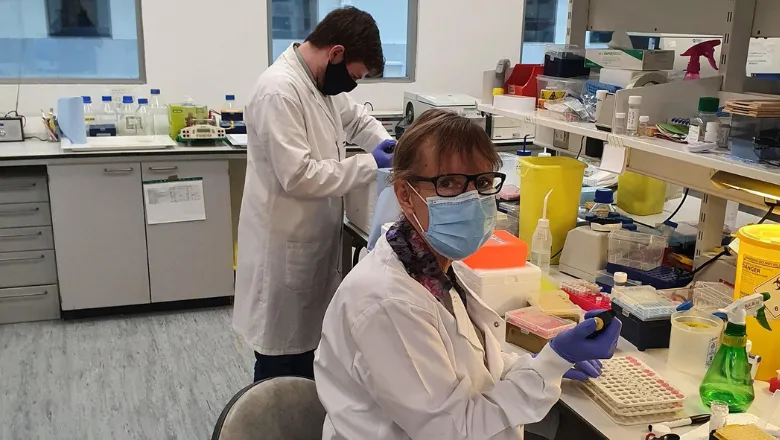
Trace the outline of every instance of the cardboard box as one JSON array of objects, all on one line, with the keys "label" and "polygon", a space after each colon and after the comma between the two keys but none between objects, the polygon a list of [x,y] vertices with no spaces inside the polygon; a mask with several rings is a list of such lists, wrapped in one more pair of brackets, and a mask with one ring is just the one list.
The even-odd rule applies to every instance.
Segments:
[{"label": "cardboard box", "polygon": [[605,67],[632,70],[670,70],[674,68],[675,55],[675,51],[671,50],[652,50],[630,49],[588,49],[586,53],[585,67],[597,68],[601,68]]}]

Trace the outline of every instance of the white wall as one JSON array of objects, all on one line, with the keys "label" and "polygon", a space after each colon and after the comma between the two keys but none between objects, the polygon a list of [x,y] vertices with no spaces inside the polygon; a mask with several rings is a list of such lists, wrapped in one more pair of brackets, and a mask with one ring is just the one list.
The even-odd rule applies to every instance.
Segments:
[{"label": "white wall", "polygon": [[[142,0],[143,22],[148,86],[78,85],[22,85],[19,112],[34,117],[41,109],[55,106],[57,97],[84,95],[100,96],[113,87],[125,88],[134,95],[146,94],[151,87],[161,88],[168,101],[180,101],[186,96],[213,106],[219,106],[227,93],[234,93],[242,106],[258,75],[268,66],[267,7],[263,0],[234,0],[229,8],[213,8],[214,2],[203,0]],[[482,72],[494,68],[498,59],[505,57],[516,63],[522,41],[521,25],[524,2],[516,0],[491,0],[491,7],[487,8],[478,0],[420,0],[416,81],[412,83],[378,83],[361,85],[352,93],[359,102],[371,101],[376,109],[401,109],[404,90],[433,93],[454,92],[480,96]],[[16,91],[16,85],[0,85],[0,112],[13,109]],[[214,58],[194,67],[191,61],[204,52]],[[31,124],[31,129],[37,129],[38,124]],[[183,27],[175,23],[187,23]]]}]

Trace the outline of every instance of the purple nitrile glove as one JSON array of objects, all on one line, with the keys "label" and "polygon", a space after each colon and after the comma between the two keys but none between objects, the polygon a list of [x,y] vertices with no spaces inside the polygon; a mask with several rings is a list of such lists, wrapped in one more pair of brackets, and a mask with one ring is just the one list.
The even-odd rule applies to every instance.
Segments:
[{"label": "purple nitrile glove", "polygon": [[577,362],[574,367],[566,372],[563,376],[563,378],[579,381],[585,381],[589,378],[595,378],[601,376],[602,366],[601,361],[595,360],[585,360],[587,361]]},{"label": "purple nitrile glove", "polygon": [[550,347],[561,357],[571,363],[597,359],[609,359],[614,355],[622,326],[622,322],[618,319],[613,319],[609,325],[602,332],[590,339],[587,337],[597,330],[597,322],[592,318],[604,310],[594,310],[585,314],[586,319],[575,327],[559,334],[549,342]]},{"label": "purple nitrile glove", "polygon": [[383,141],[373,150],[372,154],[377,164],[378,168],[389,168],[392,166],[393,156],[393,151],[397,141],[392,139],[388,139]]}]

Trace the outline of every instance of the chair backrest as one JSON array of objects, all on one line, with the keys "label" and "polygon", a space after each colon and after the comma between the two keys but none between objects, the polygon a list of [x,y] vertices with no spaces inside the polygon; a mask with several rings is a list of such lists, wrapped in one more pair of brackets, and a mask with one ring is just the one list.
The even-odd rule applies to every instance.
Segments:
[{"label": "chair backrest", "polygon": [[319,400],[314,381],[297,377],[278,377],[254,383],[239,391],[230,401],[222,412],[215,427],[211,440],[321,440],[323,424],[326,414],[325,410]]}]

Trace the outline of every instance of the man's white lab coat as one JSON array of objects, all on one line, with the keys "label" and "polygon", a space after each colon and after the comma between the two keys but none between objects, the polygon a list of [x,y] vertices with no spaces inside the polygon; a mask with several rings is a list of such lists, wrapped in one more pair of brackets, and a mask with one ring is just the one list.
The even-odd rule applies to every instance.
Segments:
[{"label": "man's white lab coat", "polygon": [[[323,440],[482,439],[523,439],[522,425],[542,420],[559,398],[562,375],[573,366],[546,346],[536,358],[506,354],[500,350],[506,330],[503,320],[470,291],[465,308],[457,293],[452,291],[454,316],[425,288],[407,274],[385,237],[381,237],[375,249],[351,271],[337,291],[326,313],[321,341],[315,357],[315,374],[318,394],[328,413],[324,426]],[[475,325],[485,334],[485,350],[476,335]]]},{"label": "man's white lab coat", "polygon": [[238,258],[233,326],[255,351],[267,355],[297,354],[316,349],[320,337],[322,320],[328,304],[340,281],[338,270],[344,214],[342,196],[377,179],[377,166],[373,157],[367,153],[345,158],[345,140],[369,150],[390,137],[384,128],[347,94],[331,97],[325,96],[316,88],[292,46],[260,76],[246,110],[248,134],[248,163],[238,231]]}]

